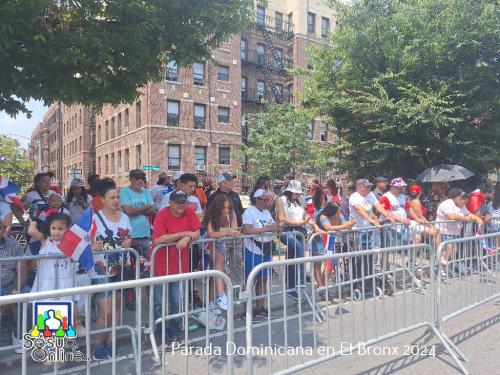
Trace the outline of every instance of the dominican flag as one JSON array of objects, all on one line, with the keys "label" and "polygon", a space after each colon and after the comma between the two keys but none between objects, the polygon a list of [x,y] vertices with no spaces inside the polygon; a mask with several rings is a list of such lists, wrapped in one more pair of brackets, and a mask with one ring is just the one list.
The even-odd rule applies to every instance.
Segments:
[{"label": "dominican flag", "polygon": [[[484,251],[486,251],[487,254],[494,254],[496,253],[496,249],[488,242],[486,238],[481,238],[480,241],[480,245]],[[483,234],[481,230],[482,229],[477,229],[476,234],[476,236],[479,236]]]},{"label": "dominican flag", "polygon": [[78,262],[86,272],[94,266],[94,262],[92,254],[91,239],[94,238],[96,229],[96,224],[93,218],[93,212],[92,207],[90,204],[89,206],[78,222],[72,226],[59,243],[58,248],[67,256]]},{"label": "dominican flag", "polygon": [[0,176],[0,195],[3,196],[6,202],[17,206],[23,210],[25,209],[24,205],[21,200],[16,194],[20,191],[20,187],[12,182],[6,178]]},{"label": "dominican flag", "polygon": [[[334,253],[335,245],[335,236],[328,234],[323,234],[322,236],[324,248],[325,250],[325,255],[328,254],[332,254]],[[326,270],[327,274],[331,274],[333,272],[333,268],[337,265],[337,260],[335,259],[330,259],[325,262]]]}]

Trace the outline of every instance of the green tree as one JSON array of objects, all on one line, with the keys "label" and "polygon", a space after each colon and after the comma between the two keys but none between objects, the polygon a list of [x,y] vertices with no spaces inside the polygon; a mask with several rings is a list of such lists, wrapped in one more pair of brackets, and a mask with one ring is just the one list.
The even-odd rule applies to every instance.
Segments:
[{"label": "green tree", "polygon": [[99,108],[104,103],[115,104],[132,101],[137,97],[139,89],[149,82],[161,80],[166,60],[174,60],[185,66],[196,60],[209,58],[213,47],[218,46],[222,40],[245,27],[253,15],[253,0],[159,0],[155,1],[121,0],[106,1],[98,0],[64,1],[46,0],[21,1],[17,0],[0,1],[0,109],[13,116],[21,112],[30,113],[23,103],[31,98],[48,102],[59,101],[69,104],[77,102]]},{"label": "green tree", "polygon": [[312,54],[313,69],[303,98],[306,106],[314,107],[321,115],[329,118],[335,125],[339,139],[334,148],[338,168],[354,178],[379,174],[413,177],[427,167],[443,163],[460,164],[483,176],[500,166],[500,8],[497,0],[354,0],[350,3],[331,1],[337,10],[340,26],[332,37],[333,47],[325,47]]},{"label": "green tree", "polygon": [[310,125],[314,118],[312,113],[301,108],[296,108],[290,105],[268,104],[265,111],[254,117],[249,122],[248,144],[243,146],[243,151],[247,155],[252,175],[267,175],[273,178],[280,178],[287,173],[297,174],[301,172],[308,172],[317,173],[328,170],[331,166],[329,144],[319,144],[310,140]]},{"label": "green tree", "polygon": [[0,175],[10,180],[21,187],[23,191],[31,184],[33,167],[32,163],[24,157],[24,149],[20,148],[20,143],[16,140],[4,135],[0,135]]}]

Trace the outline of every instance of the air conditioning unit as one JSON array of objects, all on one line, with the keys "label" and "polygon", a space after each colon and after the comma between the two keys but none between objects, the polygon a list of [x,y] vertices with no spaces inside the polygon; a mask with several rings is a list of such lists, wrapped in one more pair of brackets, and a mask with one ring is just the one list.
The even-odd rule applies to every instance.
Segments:
[{"label": "air conditioning unit", "polygon": [[196,165],[195,168],[196,171],[205,171],[206,168],[205,165]]}]

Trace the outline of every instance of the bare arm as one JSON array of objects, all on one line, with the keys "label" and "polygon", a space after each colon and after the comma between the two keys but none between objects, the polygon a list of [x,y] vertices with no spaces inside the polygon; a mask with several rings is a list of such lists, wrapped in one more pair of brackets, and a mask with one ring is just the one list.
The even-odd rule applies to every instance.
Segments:
[{"label": "bare arm", "polygon": [[411,214],[411,216],[415,217],[416,219],[419,223],[426,223],[428,222],[424,215],[422,211],[421,204],[418,200],[411,200],[410,202],[410,206],[409,210]]},{"label": "bare arm", "polygon": [[149,215],[153,214],[157,211],[156,210],[153,205],[147,205],[142,207],[136,208],[129,205],[123,205],[122,208],[124,213],[128,216]]},{"label": "bare arm", "polygon": [[28,231],[28,235],[35,239],[36,240],[42,242],[42,246],[43,245],[45,241],[45,235],[44,237],[43,233],[39,232],[38,227],[37,229],[38,225],[37,222],[33,221],[32,221],[29,226]]},{"label": "bare arm", "polygon": [[155,245],[162,244],[168,244],[176,242],[186,237],[187,237],[191,238],[189,239],[194,241],[198,239],[199,239],[200,235],[199,231],[194,232],[188,231],[185,231],[176,233],[169,234],[165,234],[161,236],[154,240],[153,244]]},{"label": "bare arm", "polygon": [[366,220],[371,223],[375,226],[379,228],[381,227],[381,226],[377,218],[369,215],[368,214],[362,207],[360,204],[357,204],[353,206],[354,208],[359,214],[361,216]]},{"label": "bare arm", "polygon": [[251,225],[247,224],[243,224],[242,230],[243,234],[251,235],[254,234],[260,234],[272,232],[277,232],[279,227],[275,225],[271,225],[260,228],[255,228]]},{"label": "bare arm", "polygon": [[218,230],[220,231],[215,231],[213,228],[211,223],[209,223],[207,227],[207,233],[210,238],[214,238],[216,239],[228,237],[237,237],[239,236],[239,232],[236,228],[230,227],[232,228],[226,228]]},{"label": "bare arm", "polygon": [[5,236],[8,236],[10,233],[12,228],[13,212],[7,213],[4,217],[3,221],[6,228],[5,231]]}]

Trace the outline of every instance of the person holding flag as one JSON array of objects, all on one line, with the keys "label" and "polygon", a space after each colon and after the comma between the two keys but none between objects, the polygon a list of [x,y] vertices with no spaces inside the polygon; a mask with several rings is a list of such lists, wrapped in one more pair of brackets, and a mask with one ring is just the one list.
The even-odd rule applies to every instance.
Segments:
[{"label": "person holding flag", "polygon": [[10,206],[16,211],[16,217],[22,216],[22,212],[23,212],[25,208],[21,200],[16,194],[20,191],[20,187],[1,175],[0,177],[0,218],[3,222],[6,227],[4,234],[4,236],[8,236],[11,230],[13,217],[13,211]]}]

